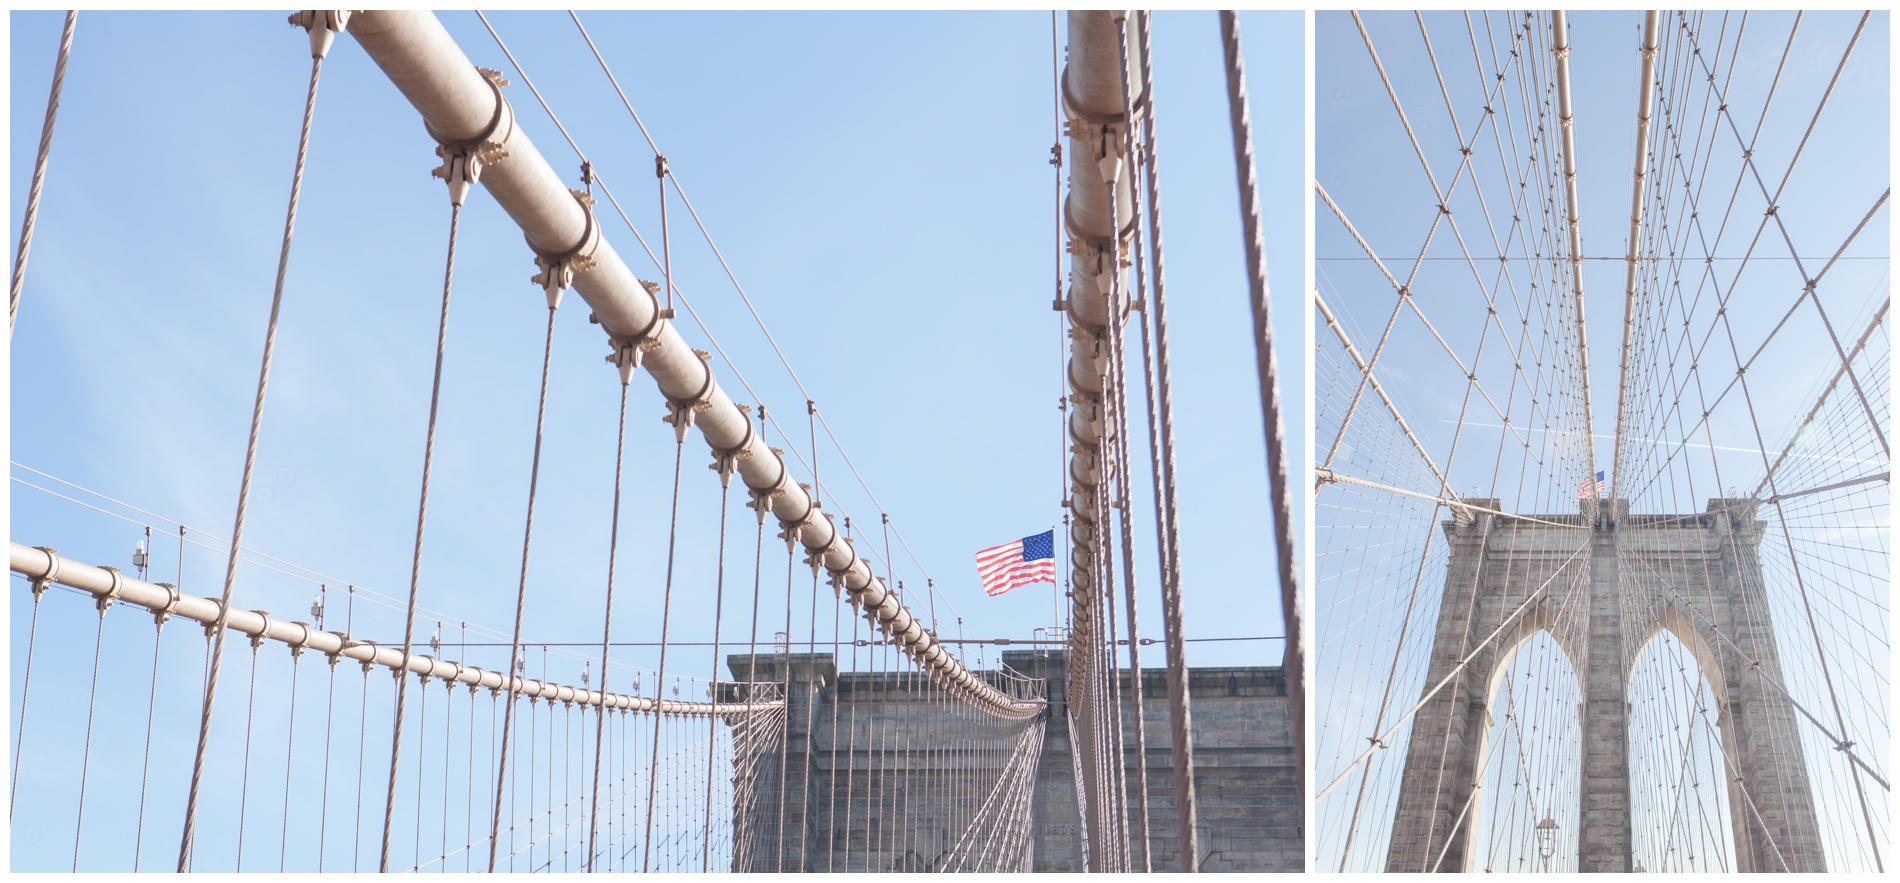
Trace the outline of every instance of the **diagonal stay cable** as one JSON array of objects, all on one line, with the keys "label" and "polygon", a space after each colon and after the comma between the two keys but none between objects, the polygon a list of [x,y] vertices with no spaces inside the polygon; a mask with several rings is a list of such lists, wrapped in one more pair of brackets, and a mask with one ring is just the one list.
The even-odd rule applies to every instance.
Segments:
[{"label": "diagonal stay cable", "polygon": [[25,273],[40,202],[54,128],[76,25],[77,10],[69,10],[66,15],[59,47],[36,159],[29,187],[29,194],[21,226],[20,239],[11,278],[9,308],[9,339],[12,333],[22,295]]},{"label": "diagonal stay cable", "polygon": [[252,415],[218,617],[201,708],[198,739],[188,791],[177,865],[178,873],[189,872],[196,827],[198,800],[202,785],[216,695],[249,498],[282,305],[284,285],[307,158],[318,87],[325,56],[341,23],[333,19],[336,14],[322,11],[295,14],[292,20],[307,16],[302,23],[310,31],[312,63],[293,176]]}]

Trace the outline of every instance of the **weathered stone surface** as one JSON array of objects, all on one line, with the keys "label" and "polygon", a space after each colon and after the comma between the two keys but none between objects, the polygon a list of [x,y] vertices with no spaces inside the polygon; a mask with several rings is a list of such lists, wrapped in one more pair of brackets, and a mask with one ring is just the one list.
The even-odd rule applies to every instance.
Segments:
[{"label": "weathered stone surface", "polygon": [[[1727,784],[1738,871],[1826,870],[1792,703],[1762,676],[1782,681],[1758,553],[1765,524],[1755,520],[1752,501],[1716,498],[1701,514],[1632,516],[1619,499],[1599,518],[1599,501],[1583,501],[1579,514],[1533,516],[1573,527],[1557,527],[1485,515],[1443,523],[1450,554],[1426,689],[1457,673],[1414,717],[1387,860],[1387,871],[1476,871],[1469,826],[1453,824],[1472,796],[1489,719],[1487,709],[1501,661],[1540,631],[1548,631],[1569,658],[1583,692],[1579,867],[1583,871],[1632,871],[1627,691],[1633,662],[1661,629],[1668,629],[1690,648],[1716,694],[1724,750],[1740,773]],[[1471,652],[1546,583],[1551,588],[1480,653]],[[1587,529],[1587,563],[1563,570]],[[1714,629],[1732,638],[1762,669],[1757,675]],[[1480,507],[1497,509],[1498,500],[1471,500]],[[1552,599],[1580,597],[1568,606]]]},{"label": "weathered stone surface", "polygon": [[[757,825],[755,852],[734,870],[870,872],[934,870],[954,846],[930,820],[945,817],[984,770],[999,777],[1006,753],[969,754],[943,749],[948,735],[984,725],[981,716],[959,715],[926,698],[917,675],[838,673],[830,654],[791,654],[791,684],[782,778],[776,744],[762,761],[753,818],[737,822]],[[1284,676],[1278,667],[1193,669],[1188,680],[1194,709],[1199,865],[1205,871],[1300,871],[1303,866],[1303,828]],[[1005,651],[1004,664],[1019,674],[1046,680],[1051,704],[1030,803],[1029,865],[1034,871],[1079,871],[1083,863],[1066,707],[1066,656],[1058,651]],[[1180,870],[1164,670],[1142,671],[1140,719],[1148,740],[1149,846],[1155,870]],[[1124,671],[1122,685],[1129,830],[1139,838],[1135,679]],[[727,663],[735,677],[782,682],[788,677],[786,655],[731,656]],[[908,847],[867,855],[866,844],[889,841],[884,820],[911,821]],[[783,838],[778,831],[780,793],[785,801]],[[1131,859],[1139,870],[1141,848],[1131,847]]]}]

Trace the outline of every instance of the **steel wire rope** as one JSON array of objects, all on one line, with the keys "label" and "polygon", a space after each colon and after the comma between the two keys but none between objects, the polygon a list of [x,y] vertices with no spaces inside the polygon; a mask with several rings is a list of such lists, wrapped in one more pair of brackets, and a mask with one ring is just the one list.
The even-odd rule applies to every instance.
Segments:
[{"label": "steel wire rope", "polygon": [[[822,692],[822,676],[814,666],[813,674],[819,676],[814,685],[806,685],[805,734],[800,771],[801,795],[799,803],[799,864],[802,871],[812,870],[809,852],[810,838],[810,795],[815,706]],[[809,562],[812,566],[811,601],[807,658],[815,663],[819,570],[826,566],[817,552],[808,551]],[[811,502],[814,509],[821,506],[816,435],[816,403],[808,398],[808,425],[812,456],[813,491]],[[791,634],[790,587],[788,582],[787,658],[787,677],[791,676]]]},{"label": "steel wire rope", "polygon": [[16,800],[28,707],[34,651],[36,646],[37,622],[41,599],[45,590],[45,586],[35,586],[29,629],[29,637],[21,696],[20,716],[16,726],[15,753],[11,779],[9,807],[9,824],[11,824],[13,808]]},{"label": "steel wire rope", "polygon": [[[222,594],[219,603],[219,617],[205,685],[198,737],[186,805],[177,869],[181,874],[189,869],[196,822],[197,804],[203,777],[227,625],[235,584],[238,560],[262,423],[263,411],[281,311],[283,290],[307,156],[318,85],[330,35],[330,13],[309,13],[316,18],[305,26],[312,31],[312,63],[289,201],[251,420]],[[321,27],[326,33],[320,37],[314,32]]]},{"label": "steel wire rope", "polygon": [[[623,486],[623,473],[628,393],[628,383],[624,380],[621,384],[620,407],[617,430],[613,501],[610,523],[610,542],[601,656],[602,663],[600,689],[604,695],[608,688],[608,662],[611,644],[611,628],[618,545],[620,505]],[[595,743],[592,784],[589,790],[587,872],[594,873],[596,868],[598,825],[598,797],[605,738],[605,711],[596,711]]]},{"label": "steel wire rope", "polygon": [[106,612],[111,600],[102,600],[98,607],[99,618],[95,638],[95,650],[89,695],[88,710],[78,792],[78,803],[72,869],[77,874],[83,834],[84,816],[93,725],[96,703],[99,665],[103,644],[103,630]]},{"label": "steel wire rope", "polygon": [[783,685],[787,712],[785,724],[780,736],[779,773],[777,784],[778,811],[776,815],[777,829],[774,844],[778,864],[777,873],[786,872],[785,822],[787,801],[789,790],[789,757],[791,725],[792,669],[790,661],[794,551],[795,536],[788,527],[783,536],[787,539],[786,620],[782,648],[775,639],[775,649],[783,653],[784,677]]},{"label": "steel wire rope", "polygon": [[340,654],[328,654],[326,658],[328,672],[327,685],[324,762],[319,813],[319,839],[317,853],[317,872],[322,872],[326,856],[327,838],[327,827],[330,771],[333,742],[335,683],[336,666],[340,660]]},{"label": "steel wire rope", "polygon": [[[766,509],[769,505],[769,497],[755,500],[757,523],[755,534],[755,570],[751,610],[752,614],[747,656],[746,694],[750,702],[756,696],[760,685],[756,671],[758,628],[761,600],[763,554],[763,537]],[[753,871],[753,850],[755,843],[749,839],[745,847],[743,863],[735,862],[735,871]],[[764,444],[767,419],[766,406],[761,402],[759,406],[760,440]],[[754,781],[748,788],[748,810],[757,799],[756,790],[757,768],[754,769]],[[748,836],[751,836],[751,819],[747,819]]]},{"label": "steel wire rope", "polygon": [[[655,698],[662,696],[666,668],[667,646],[670,624],[670,609],[678,526],[678,519],[684,435],[682,430],[676,443],[676,457],[669,528],[669,536],[662,605],[661,640],[658,669],[655,681]],[[661,728],[666,717],[656,708],[654,716],[654,732],[651,762],[649,768],[648,791],[645,815],[645,832],[642,839],[642,872],[650,871],[654,805],[657,789],[657,778],[660,750]],[[684,408],[674,411],[673,420],[685,420]]]},{"label": "steel wire rope", "polygon": [[[829,778],[827,790],[826,821],[828,834],[826,842],[826,873],[834,873],[837,834],[836,819],[838,796],[837,784],[838,750],[838,727],[843,695],[843,673],[840,668],[830,704],[832,715],[828,734],[829,750]],[[842,605],[833,605],[833,655],[836,660],[841,627]],[[845,798],[848,814],[849,798],[849,785],[848,780]],[[851,750],[848,746],[846,760],[850,762]],[[844,834],[849,837],[848,822]]]},{"label": "steel wire rope", "polygon": [[[423,819],[422,802],[425,774],[419,762],[416,777],[416,802],[414,840],[411,869],[421,866],[420,851]],[[418,672],[419,707],[418,711],[419,721],[417,740],[418,744],[426,744],[427,734],[427,687],[428,677],[426,673]],[[400,685],[407,682],[404,671],[398,670],[393,674],[399,685],[398,693],[401,689]],[[400,713],[395,717],[400,721]],[[392,757],[396,754],[392,747]]]},{"label": "steel wire rope", "polygon": [[296,703],[297,694],[296,687],[300,670],[301,647],[292,647],[292,674],[290,686],[290,697],[286,735],[286,753],[284,810],[280,830],[280,863],[279,874],[283,873],[286,865],[288,841],[287,835],[290,811],[292,774],[293,770]]},{"label": "steel wire rope", "polygon": [[142,851],[142,832],[149,774],[149,763],[151,752],[151,743],[155,714],[156,693],[160,655],[162,647],[162,629],[166,621],[165,617],[155,617],[156,621],[151,685],[149,689],[147,723],[144,741],[138,819],[135,830],[135,843],[133,855],[133,869],[136,874]]},{"label": "steel wire rope", "polygon": [[500,755],[496,783],[496,800],[491,825],[487,871],[492,874],[497,857],[502,795],[508,773],[508,763],[515,705],[518,697],[520,679],[515,672],[521,661],[521,632],[524,613],[535,504],[538,487],[539,468],[545,425],[548,388],[558,297],[551,297],[548,306],[548,315],[528,498],[526,508],[522,561],[515,613],[515,622],[506,675],[502,685],[509,693],[509,701],[503,712]]},{"label": "steel wire rope", "polygon": [[12,334],[23,290],[24,277],[41,197],[55,123],[76,24],[77,10],[69,10],[65,18],[34,168],[30,181],[28,198],[21,226],[20,238],[10,284],[9,315],[9,340]]},{"label": "steel wire rope", "polygon": [[261,642],[253,640],[249,675],[249,691],[247,695],[247,707],[239,805],[235,867],[241,873],[248,804],[248,777],[252,744],[252,729],[254,720],[256,676]]},{"label": "steel wire rope", "polygon": [[[1161,443],[1152,455],[1159,461],[1164,519],[1170,533],[1165,548],[1163,576],[1163,608],[1170,703],[1170,718],[1179,839],[1184,870],[1191,864],[1186,857],[1198,856],[1194,794],[1192,747],[1189,736],[1191,713],[1184,656],[1178,537],[1172,532],[1178,524],[1174,459],[1171,363],[1167,336],[1163,238],[1159,200],[1158,150],[1152,97],[1144,130],[1145,167],[1154,299],[1149,319],[1154,325],[1157,397]],[[1142,53],[1141,80],[1143,94],[1152,95],[1151,12],[1138,12],[1138,38]]]},{"label": "steel wire rope", "polygon": [[[444,679],[445,695],[443,748],[443,769],[442,782],[443,804],[441,819],[440,846],[444,872],[446,872],[449,814],[450,763],[452,758],[453,732],[453,700],[456,683],[450,679]],[[465,807],[465,812],[473,808]],[[438,622],[438,633],[441,626]]]},{"label": "steel wire rope", "polygon": [[[352,873],[360,871],[361,852],[360,847],[361,834],[363,775],[366,768],[364,761],[365,757],[367,726],[368,677],[372,667],[366,663],[362,665],[363,683],[357,730],[359,735],[358,775],[352,829],[353,837],[352,860]],[[350,625],[353,621],[354,592],[352,587],[346,609],[346,633],[350,631]]]},{"label": "steel wire rope", "polygon": [[[855,803],[851,797],[855,790],[855,777],[857,749],[857,721],[859,712],[858,689],[854,688],[851,697],[851,708],[848,719],[850,723],[850,741],[847,754],[845,827],[846,843],[845,870],[848,874],[852,870],[850,848],[853,841],[851,834],[853,827],[852,817]],[[862,626],[860,618],[855,616],[851,618],[853,623],[853,641],[851,647],[851,669],[855,675],[858,671],[858,644],[856,640]],[[865,871],[869,870],[868,855],[860,854],[865,860]],[[834,707],[843,704],[842,690]],[[867,782],[869,777],[869,770],[867,765]],[[867,817],[867,829],[870,824]]]},{"label": "steel wire rope", "polygon": [[[1148,755],[1144,712],[1145,695],[1139,649],[1142,644],[1137,613],[1135,569],[1133,559],[1132,489],[1128,484],[1133,475],[1128,440],[1129,422],[1126,406],[1117,408],[1115,468],[1122,482],[1124,503],[1120,513],[1126,612],[1128,623],[1131,681],[1133,691],[1136,749],[1136,808],[1142,872],[1153,873],[1150,830],[1151,822],[1148,801]],[[1136,218],[1132,247],[1137,301],[1146,301],[1144,245],[1140,220],[1139,189],[1131,188],[1132,199],[1131,210]],[[1113,367],[1118,400],[1126,402],[1126,354],[1123,346]],[[1140,323],[1143,344],[1142,353],[1146,394],[1152,396],[1152,376],[1148,368],[1148,325],[1145,317]],[[1122,86],[1124,98],[1124,118],[1133,121],[1136,117],[1128,101],[1128,73],[1124,39],[1122,57]],[[1125,149],[1132,164],[1138,160],[1132,121],[1125,135]]]},{"label": "steel wire rope", "polygon": [[[406,667],[412,653],[420,580],[420,572],[440,400],[460,212],[466,190],[458,179],[467,175],[466,167],[451,157],[448,184],[451,201],[451,211],[443,287],[424,449],[415,539],[413,546],[408,601],[403,634],[402,659]],[[388,874],[395,799],[407,693],[407,680],[398,669],[396,676],[396,698],[393,718],[390,766],[384,816],[379,871]],[[418,769],[418,835],[419,839],[421,773]],[[426,689],[426,675],[422,682]]]},{"label": "steel wire rope", "polygon": [[[726,555],[726,535],[729,488],[729,477],[722,472],[722,483],[720,499],[719,535],[715,587],[714,645],[712,651],[712,672],[708,681],[714,713],[708,716],[708,744],[716,744],[719,720],[716,711],[719,699],[718,669],[719,665],[719,641],[723,618],[723,595]],[[701,873],[710,873],[712,815],[713,805],[712,801],[714,766],[709,757],[707,767],[703,831],[708,835],[702,839]]]},{"label": "steel wire rope", "polygon": [[[1265,429],[1267,466],[1275,526],[1275,536],[1286,647],[1283,665],[1291,674],[1287,678],[1295,759],[1304,757],[1304,708],[1305,678],[1297,554],[1293,543],[1292,502],[1287,490],[1288,476],[1278,374],[1260,214],[1260,198],[1254,163],[1251,123],[1237,13],[1224,10],[1220,15],[1227,68],[1227,80],[1244,238],[1247,254],[1258,371]],[[1295,763],[1296,790],[1303,802],[1306,789],[1303,760]]]}]

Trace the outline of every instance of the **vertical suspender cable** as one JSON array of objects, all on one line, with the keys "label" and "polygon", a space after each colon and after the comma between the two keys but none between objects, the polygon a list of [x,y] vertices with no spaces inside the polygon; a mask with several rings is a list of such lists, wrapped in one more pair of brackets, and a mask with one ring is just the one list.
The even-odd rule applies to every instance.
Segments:
[{"label": "vertical suspender cable", "polygon": [[326,730],[325,753],[319,817],[319,843],[317,865],[318,873],[322,873],[327,843],[327,814],[329,774],[331,762],[332,742],[334,718],[334,700],[336,667],[341,658],[340,654],[330,654],[327,658],[329,673],[326,706]]},{"label": "vertical suspender cable", "polygon": [[792,683],[790,659],[790,641],[793,567],[793,541],[789,538],[791,533],[788,528],[787,559],[786,625],[783,645],[784,685],[784,694],[786,705],[786,721],[781,733],[779,760],[777,829],[775,843],[775,850],[777,857],[777,872],[785,873],[785,828],[786,802],[788,790],[790,734],[792,720],[790,711],[791,707]]},{"label": "vertical suspender cable", "polygon": [[289,715],[287,726],[286,753],[286,784],[284,810],[280,827],[280,866],[279,873],[283,873],[286,867],[288,819],[290,814],[291,776],[293,770],[295,721],[296,692],[301,654],[303,649],[301,645],[295,645],[291,648],[292,658],[292,675],[290,687]]},{"label": "vertical suspender cable", "polygon": [[59,49],[26,208],[22,223],[20,238],[11,280],[9,310],[9,338],[11,336],[22,294],[24,277],[48,160],[51,141],[66,69],[76,25],[77,10],[69,10],[66,16]]},{"label": "vertical suspender cable", "polygon": [[153,670],[148,701],[148,716],[143,753],[138,822],[135,830],[134,869],[136,874],[142,849],[142,832],[149,775],[149,765],[153,727],[155,718],[156,687],[158,682],[158,672],[162,642],[162,630],[167,618],[161,613],[156,618]]},{"label": "vertical suspender cable", "polygon": [[[1147,799],[1146,738],[1142,712],[1143,695],[1140,659],[1140,636],[1137,613],[1135,573],[1132,550],[1133,524],[1129,482],[1132,478],[1127,436],[1128,428],[1125,348],[1118,346],[1118,356],[1111,366],[1117,398],[1116,423],[1115,465],[1122,488],[1123,503],[1120,514],[1121,546],[1133,692],[1137,762],[1136,800],[1143,873],[1153,871],[1149,845],[1150,821]],[[1130,174],[1136,174],[1137,153],[1134,132],[1137,118],[1133,100],[1124,20],[1118,31],[1118,50],[1124,118],[1124,151],[1131,165]],[[1136,218],[1131,246],[1134,253],[1137,299],[1145,301],[1146,293],[1140,215],[1140,188],[1131,187],[1131,212]],[[1146,318],[1141,321],[1145,370],[1148,349]],[[1149,378],[1146,393],[1152,398],[1152,382]],[[1152,95],[1144,92],[1146,99],[1152,102]]]},{"label": "vertical suspender cable", "polygon": [[[413,546],[411,576],[405,620],[402,657],[406,666],[413,647],[414,629],[419,591],[420,569],[438,414],[460,211],[467,191],[466,185],[458,186],[458,176],[466,176],[466,160],[459,163],[453,157],[449,159],[450,169],[449,189],[452,203],[444,281],[425,443],[415,540]],[[407,689],[407,680],[400,669],[397,673],[396,701],[392,729],[392,745],[379,868],[381,873],[388,873],[395,793],[401,748]]]},{"label": "vertical suspender cable", "polygon": [[[655,683],[655,698],[662,698],[669,638],[670,606],[675,557],[684,432],[682,427],[678,435],[671,512],[667,561],[663,597],[660,651]],[[657,792],[657,778],[662,728],[665,717],[656,707],[654,714],[654,733],[649,775],[648,797],[645,812],[645,830],[642,846],[643,855],[642,872],[650,871],[654,804]],[[685,420],[684,408],[675,412],[675,420]]]},{"label": "vertical suspender cable", "polygon": [[252,737],[255,708],[255,684],[262,638],[252,635],[251,640],[252,657],[250,665],[247,700],[247,706],[240,793],[240,808],[238,819],[235,870],[241,872],[248,803],[248,772],[253,741]]},{"label": "vertical suspender cable", "polygon": [[1299,604],[1297,559],[1293,539],[1292,505],[1288,491],[1283,421],[1272,330],[1270,294],[1267,283],[1258,186],[1237,14],[1231,10],[1220,13],[1241,212],[1249,279],[1271,498],[1274,513],[1276,546],[1286,644],[1283,664],[1290,702],[1297,787],[1304,805],[1305,779],[1303,698],[1305,690],[1304,652]]},{"label": "vertical suspender cable", "polygon": [[[72,869],[76,873],[81,849],[86,791],[94,715],[96,708],[96,699],[99,665],[103,642],[103,629],[106,611],[111,603],[109,596],[99,602],[99,619],[95,640],[95,655],[93,663],[85,740],[82,755],[82,766],[78,794],[78,808]],[[115,588],[118,577],[115,569],[113,575]]]},{"label": "vertical suspender cable", "polygon": [[40,609],[40,601],[45,591],[52,583],[52,579],[43,579],[32,584],[33,605],[29,629],[29,638],[21,697],[21,710],[16,732],[16,750],[12,773],[9,808],[9,823],[11,823],[14,800],[17,796],[21,757],[24,741],[24,731],[30,694],[31,674],[37,631],[37,616]]},{"label": "vertical suspender cable", "polygon": [[715,593],[715,615],[712,654],[712,673],[709,679],[710,700],[716,712],[708,715],[709,732],[706,789],[704,796],[704,825],[702,831],[702,873],[710,873],[710,867],[714,766],[712,755],[716,753],[719,717],[716,711],[719,699],[718,664],[720,645],[720,629],[723,618],[723,589],[726,558],[725,554],[729,485],[731,472],[723,458],[720,465],[722,484],[720,505],[719,532]]},{"label": "vertical suspender cable", "polygon": [[[1144,139],[1149,221],[1154,279],[1152,313],[1155,335],[1157,406],[1160,419],[1159,446],[1153,453],[1160,460],[1162,518],[1167,534],[1163,559],[1163,612],[1170,708],[1173,772],[1179,830],[1179,845],[1183,872],[1197,872],[1197,840],[1191,728],[1191,709],[1182,636],[1182,612],[1173,449],[1173,430],[1169,356],[1166,322],[1163,235],[1160,219],[1158,172],[1153,102],[1150,96]],[[1138,27],[1142,61],[1142,92],[1151,95],[1152,86],[1150,14],[1139,13]]]},{"label": "vertical suspender cable", "polygon": [[336,32],[344,28],[344,15],[329,11],[309,11],[292,15],[291,22],[304,26],[309,31],[312,63],[288,207],[241,480],[218,618],[201,711],[200,726],[189,787],[176,871],[188,872],[195,829],[197,805],[202,783],[226,631],[232,599],[244,525],[281,307],[284,282],[307,155],[315,102],[323,61]]},{"label": "vertical suspender cable", "polygon": [[[610,524],[610,543],[605,611],[603,616],[602,663],[599,688],[604,696],[608,690],[608,671],[615,576],[616,571],[618,531],[622,485],[625,433],[628,396],[628,381],[624,379],[621,385],[620,412],[617,434],[616,460],[612,514]],[[592,873],[596,870],[599,794],[606,714],[603,708],[596,711],[596,741],[593,763],[592,785],[589,791],[587,872]]]},{"label": "vertical suspender cable", "polygon": [[493,873],[498,856],[502,797],[507,783],[507,772],[514,712],[521,679],[516,673],[518,660],[521,654],[521,638],[536,494],[538,489],[538,473],[544,433],[548,383],[558,298],[551,297],[548,304],[548,316],[530,480],[525,522],[523,552],[514,623],[504,685],[510,699],[504,707],[496,785],[489,842],[490,848],[486,871]]}]

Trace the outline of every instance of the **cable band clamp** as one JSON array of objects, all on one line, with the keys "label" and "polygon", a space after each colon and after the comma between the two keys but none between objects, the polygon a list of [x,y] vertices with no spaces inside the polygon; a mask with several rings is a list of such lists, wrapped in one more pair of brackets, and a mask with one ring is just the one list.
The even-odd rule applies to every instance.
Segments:
[{"label": "cable band clamp", "polygon": [[595,265],[593,257],[601,242],[601,234],[593,209],[594,199],[584,191],[570,189],[569,192],[580,206],[584,217],[584,226],[579,239],[574,246],[562,252],[545,252],[538,248],[531,239],[527,242],[535,254],[535,264],[540,271],[529,280],[543,288],[550,310],[557,308],[565,290],[573,285],[575,273],[586,271]]},{"label": "cable band clamp", "polygon": [[514,132],[514,117],[511,106],[502,95],[500,88],[509,84],[500,71],[493,69],[476,67],[495,95],[495,109],[490,120],[478,134],[466,139],[450,139],[438,132],[424,119],[425,130],[439,143],[434,153],[443,160],[442,165],[431,172],[432,176],[442,179],[448,184],[452,203],[458,207],[463,204],[470,185],[478,182],[485,167],[499,163],[509,155],[505,145]]}]

